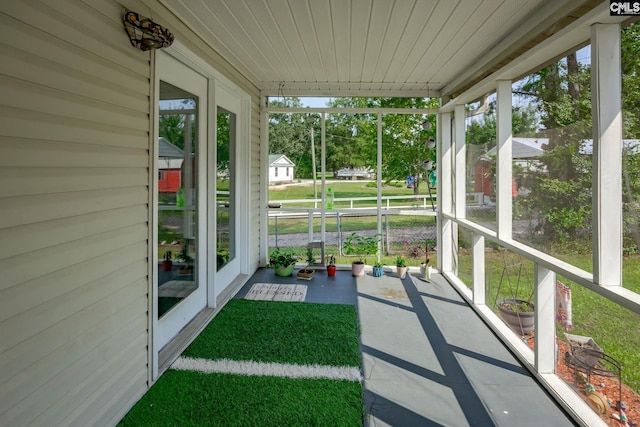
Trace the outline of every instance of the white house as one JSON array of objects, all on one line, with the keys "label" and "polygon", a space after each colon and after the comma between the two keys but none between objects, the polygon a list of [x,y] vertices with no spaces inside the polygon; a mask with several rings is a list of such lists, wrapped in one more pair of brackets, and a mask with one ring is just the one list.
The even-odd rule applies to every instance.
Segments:
[{"label": "white house", "polygon": [[294,169],[295,165],[286,155],[280,154],[269,155],[269,184],[282,183],[289,183],[294,181]]}]

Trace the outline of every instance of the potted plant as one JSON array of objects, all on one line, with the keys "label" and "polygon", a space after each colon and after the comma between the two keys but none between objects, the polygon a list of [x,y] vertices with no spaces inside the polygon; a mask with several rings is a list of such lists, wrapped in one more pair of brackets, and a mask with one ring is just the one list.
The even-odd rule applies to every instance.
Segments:
[{"label": "potted plant", "polygon": [[178,274],[182,275],[186,275],[193,274],[193,265],[194,259],[189,253],[189,244],[188,240],[185,240],[182,246],[181,251],[177,257],[185,264],[181,265],[178,269]]},{"label": "potted plant", "polygon": [[274,273],[279,276],[290,276],[292,273],[296,262],[296,258],[291,251],[282,250],[279,248],[277,248],[271,252],[269,266],[274,269]]},{"label": "potted plant", "polygon": [[335,259],[334,255],[328,255],[326,258],[327,270],[328,276],[331,277],[335,276],[337,268],[335,263]]},{"label": "potted plant", "polygon": [[344,247],[346,255],[354,255],[358,257],[357,261],[352,262],[352,275],[355,277],[360,277],[364,275],[364,266],[366,261],[365,257],[368,255],[373,255],[377,253],[378,249],[378,243],[379,235],[377,234],[373,236],[367,237],[360,235],[354,232],[345,239]]},{"label": "potted plant", "polygon": [[399,278],[403,279],[405,278],[407,269],[406,262],[403,256],[397,256],[396,261],[397,274]]},{"label": "potted plant", "polygon": [[379,262],[375,262],[373,268],[372,273],[374,277],[381,277],[383,273],[383,263]]},{"label": "potted plant", "polygon": [[315,270],[309,267],[315,263],[315,259],[314,259],[312,250],[309,248],[307,251],[307,266],[301,269],[297,272],[297,277],[302,279],[309,280],[314,276]]},{"label": "potted plant", "polygon": [[167,272],[172,270],[172,258],[173,256],[171,251],[166,251],[163,256],[164,259],[162,263],[162,271],[163,271]]},{"label": "potted plant", "polygon": [[526,335],[532,332],[534,328],[534,304],[530,302],[520,299],[513,298],[509,299],[500,299],[496,302],[502,319],[512,330],[520,335]]},{"label": "potted plant", "polygon": [[[521,299],[525,294],[521,289],[521,282],[524,265],[519,255],[514,263],[509,258],[506,252],[503,252],[504,266],[496,294],[496,304],[501,318],[513,331],[522,336],[526,335],[532,332],[534,328],[535,316],[535,309],[534,304],[530,302],[534,292],[533,286],[527,299]],[[503,292],[503,285],[506,286]],[[515,279],[515,283],[511,282]]]},{"label": "potted plant", "polygon": [[421,275],[425,281],[429,282],[430,280],[430,272],[431,274],[429,262],[430,264],[429,253],[429,248],[428,241],[425,246],[425,260],[420,266],[420,271]]}]

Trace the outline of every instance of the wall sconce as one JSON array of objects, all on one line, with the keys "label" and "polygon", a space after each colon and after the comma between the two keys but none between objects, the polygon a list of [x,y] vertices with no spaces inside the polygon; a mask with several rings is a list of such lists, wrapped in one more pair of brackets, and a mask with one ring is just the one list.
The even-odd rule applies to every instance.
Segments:
[{"label": "wall sconce", "polygon": [[431,137],[427,140],[426,145],[428,149],[432,149],[434,148],[436,144],[434,138]]},{"label": "wall sconce", "polygon": [[167,47],[173,43],[174,37],[172,33],[167,29],[157,24],[150,19],[132,11],[126,11],[123,18],[125,29],[133,46],[143,51]]}]

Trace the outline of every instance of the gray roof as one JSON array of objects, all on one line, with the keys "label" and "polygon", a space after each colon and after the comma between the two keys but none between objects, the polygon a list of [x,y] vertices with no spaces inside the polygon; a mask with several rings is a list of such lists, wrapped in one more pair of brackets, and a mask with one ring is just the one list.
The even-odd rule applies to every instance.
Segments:
[{"label": "gray roof", "polygon": [[[512,155],[513,159],[534,159],[543,154],[543,150],[542,145],[548,144],[549,140],[548,138],[528,138],[512,137]],[[495,156],[496,154],[497,148],[495,147],[487,151],[486,156]]]},{"label": "gray roof", "polygon": [[159,141],[159,153],[158,158],[177,158],[184,159],[184,151],[173,144],[166,139],[160,136]]},{"label": "gray roof", "polygon": [[281,163],[285,163],[291,166],[295,166],[295,165],[286,155],[282,154],[270,154],[269,157],[269,165],[271,166],[275,163],[282,159],[284,161]]}]

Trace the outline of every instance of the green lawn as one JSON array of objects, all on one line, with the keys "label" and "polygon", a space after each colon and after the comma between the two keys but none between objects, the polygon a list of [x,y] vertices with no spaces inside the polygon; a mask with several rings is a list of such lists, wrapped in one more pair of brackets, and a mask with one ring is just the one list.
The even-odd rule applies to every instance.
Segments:
[{"label": "green lawn", "polygon": [[[377,188],[374,183],[362,181],[346,181],[342,182],[332,182],[325,187],[332,187],[335,199],[344,198],[350,198],[373,197],[377,197]],[[318,182],[316,186],[317,192],[314,197],[314,188],[312,184],[306,185],[291,185],[281,189],[269,189],[269,200],[288,200],[321,198],[321,184]],[[392,185],[383,185],[383,196],[413,196],[413,189],[406,188],[405,183],[397,183],[398,186]],[[354,202],[354,207],[375,207],[377,203],[375,200]],[[296,204],[286,204],[285,207],[313,207],[313,203],[298,203]],[[333,205],[337,208],[349,208],[351,203],[338,201]],[[411,201],[408,199],[390,202],[392,206],[406,205]],[[429,195],[428,187],[425,185],[421,185],[419,195]],[[435,198],[435,190],[432,190],[434,198]]]},{"label": "green lawn", "polygon": [[[169,369],[120,422],[119,426],[352,426],[361,426],[364,413],[362,385],[358,382],[343,380],[289,378],[181,371]],[[182,355],[188,357],[214,360],[227,359],[231,360],[360,367],[360,360],[358,341],[359,331],[355,306],[342,305],[238,300],[234,299],[229,302]]]}]

